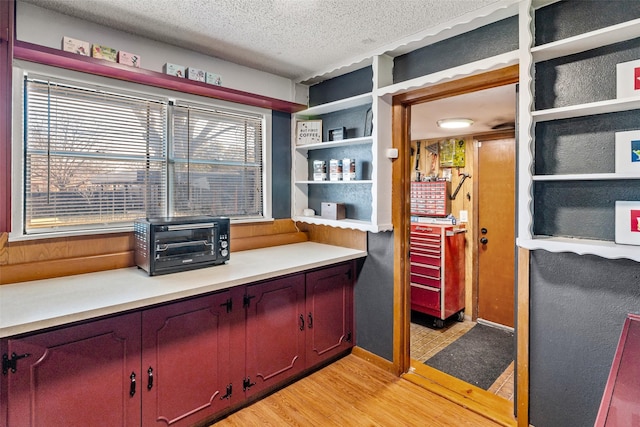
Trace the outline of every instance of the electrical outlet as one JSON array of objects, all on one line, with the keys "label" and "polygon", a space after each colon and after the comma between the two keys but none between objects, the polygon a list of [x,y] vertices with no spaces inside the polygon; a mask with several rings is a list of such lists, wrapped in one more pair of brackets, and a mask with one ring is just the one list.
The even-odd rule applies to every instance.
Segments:
[{"label": "electrical outlet", "polygon": [[468,221],[468,211],[466,210],[460,210],[459,213],[459,219],[460,223],[467,223]]}]

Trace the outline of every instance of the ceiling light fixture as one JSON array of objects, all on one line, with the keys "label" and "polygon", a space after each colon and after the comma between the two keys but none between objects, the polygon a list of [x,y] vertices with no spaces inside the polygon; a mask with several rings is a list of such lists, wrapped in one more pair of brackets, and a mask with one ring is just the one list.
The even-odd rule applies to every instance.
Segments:
[{"label": "ceiling light fixture", "polygon": [[470,127],[474,123],[473,120],[465,118],[451,118],[447,119],[438,120],[437,123],[438,127],[448,129],[456,129]]}]

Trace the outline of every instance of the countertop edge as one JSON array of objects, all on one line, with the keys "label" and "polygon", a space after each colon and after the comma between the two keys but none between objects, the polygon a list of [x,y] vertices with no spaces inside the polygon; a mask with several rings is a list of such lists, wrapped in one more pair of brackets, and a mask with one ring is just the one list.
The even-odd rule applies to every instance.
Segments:
[{"label": "countertop edge", "polygon": [[[254,255],[259,256],[265,267],[259,270],[237,275],[228,280],[211,281],[211,283],[194,283],[191,287],[189,284],[163,292],[119,301],[113,304],[106,304],[102,306],[83,309],[63,310],[59,313],[25,320],[9,321],[0,311],[0,338],[6,338],[102,317],[113,315],[182,299],[189,298],[270,279],[365,257],[368,253],[364,251],[310,242],[292,244],[232,253],[232,261],[234,256],[242,258]],[[313,259],[306,261],[289,261],[285,267],[269,268],[269,254],[277,252],[276,256],[282,256],[283,251],[297,253],[308,251],[314,251]],[[51,283],[51,289],[66,278],[58,278],[0,286],[0,295],[4,298],[11,298],[12,292],[3,292],[4,287],[13,287],[22,292],[34,283]],[[165,283],[175,278],[174,282],[178,282],[205,269],[152,277]],[[109,271],[82,275],[86,286],[92,286],[85,281],[97,280],[117,271]],[[127,269],[118,269],[117,274],[131,275],[145,281],[147,276],[142,276],[135,266]],[[25,297],[22,301],[12,301],[12,305],[28,307],[29,303]],[[97,300],[103,295],[98,294],[93,295]],[[37,295],[41,299],[47,299],[46,295]],[[242,265],[235,264],[235,269],[241,269]],[[222,266],[215,266],[210,269],[220,269]]]}]

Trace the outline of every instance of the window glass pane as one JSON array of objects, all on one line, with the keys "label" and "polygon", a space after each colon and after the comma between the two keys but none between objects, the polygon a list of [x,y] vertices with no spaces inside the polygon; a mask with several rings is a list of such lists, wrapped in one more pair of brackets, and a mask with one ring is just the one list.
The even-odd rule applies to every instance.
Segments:
[{"label": "window glass pane", "polygon": [[25,232],[33,233],[88,226],[114,227],[142,216],[162,216],[166,210],[166,104],[155,100],[140,99],[123,94],[111,93],[41,80],[31,79],[25,83]]},{"label": "window glass pane", "polygon": [[189,106],[175,106],[173,110],[173,144],[171,152],[171,174],[173,185],[171,198],[175,215],[209,214],[236,217],[259,217],[263,215],[262,130],[263,116],[253,114],[240,114],[232,111],[216,110],[205,110]]}]

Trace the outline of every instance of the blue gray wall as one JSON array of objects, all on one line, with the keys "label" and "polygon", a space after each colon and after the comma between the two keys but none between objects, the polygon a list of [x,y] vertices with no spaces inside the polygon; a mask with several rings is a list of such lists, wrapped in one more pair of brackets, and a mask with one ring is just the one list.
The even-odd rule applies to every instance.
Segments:
[{"label": "blue gray wall", "polygon": [[272,154],[271,158],[272,172],[272,214],[275,219],[291,218],[291,184],[292,180],[291,173],[292,166],[291,153],[291,115],[287,113],[272,111]]},{"label": "blue gray wall", "polygon": [[[627,260],[610,260],[594,256],[539,251],[532,251],[530,263],[530,422],[537,427],[580,427],[594,424],[623,323],[627,313],[640,311],[640,264]],[[609,181],[579,181],[537,182],[534,186],[534,234],[614,240],[614,204],[616,200],[640,200],[640,186],[628,181],[613,180]],[[535,174],[584,173],[614,173],[615,132],[640,129],[640,116],[637,110],[537,124],[536,129]],[[535,109],[544,109],[616,98],[616,63],[640,58],[640,38],[536,64]],[[640,1],[568,1],[553,4],[536,12],[536,44],[543,44],[640,17]]]}]

